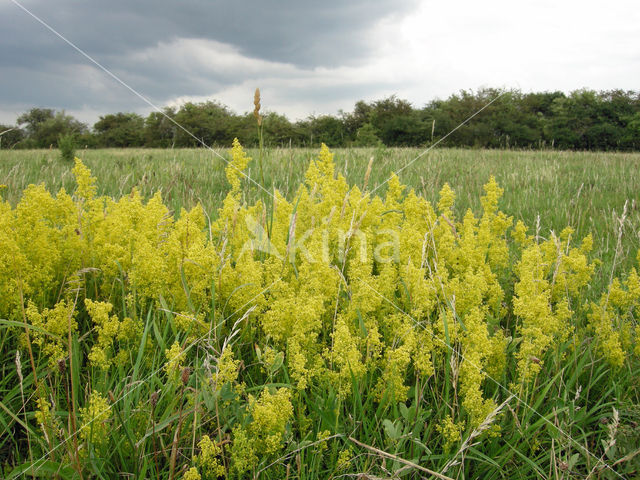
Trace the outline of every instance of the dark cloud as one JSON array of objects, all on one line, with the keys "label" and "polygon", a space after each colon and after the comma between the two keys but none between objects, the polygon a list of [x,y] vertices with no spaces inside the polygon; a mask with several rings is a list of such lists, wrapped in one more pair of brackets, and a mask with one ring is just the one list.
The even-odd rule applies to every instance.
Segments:
[{"label": "dark cloud", "polygon": [[578,0],[515,3],[508,0],[484,2],[436,2],[424,0],[264,0],[260,2],[243,0],[109,0],[6,0],[0,3],[0,123],[12,122],[20,112],[34,106],[65,109],[92,124],[103,113],[122,111],[148,112],[151,108],[15,5],[18,1],[158,106],[214,98],[238,111],[251,110],[253,91],[258,85],[264,92],[263,106],[299,118],[311,113],[335,113],[339,108],[350,109],[356,100],[379,98],[394,93],[418,104],[463,89],[486,85],[538,90],[637,88],[640,23],[634,0],[612,0],[606,9],[587,7]]},{"label": "dark cloud", "polygon": [[[345,2],[340,0],[230,1],[115,0],[108,2],[94,2],[82,0],[59,0],[52,2],[41,0],[19,0],[23,5],[90,54],[98,56],[117,56],[136,48],[146,48],[176,38],[185,37],[209,39],[237,46],[244,55],[307,67],[322,65],[331,66],[356,62],[371,51],[372,46],[365,34],[375,22],[392,15],[404,15],[415,6],[416,1],[360,0]],[[73,54],[48,32],[12,3],[7,2],[1,8],[0,29],[3,39],[0,61],[5,65],[9,62],[30,62],[66,58]]]},{"label": "dark cloud", "polygon": [[[24,6],[87,53],[154,101],[161,103],[180,96],[205,96],[260,75],[261,71],[245,71],[237,65],[228,68],[216,58],[211,59],[211,68],[207,68],[207,59],[199,58],[192,65],[187,62],[193,53],[179,49],[183,39],[202,41],[214,58],[218,50],[229,55],[229,48],[236,57],[254,59],[295,68],[300,71],[360,64],[370,56],[374,47],[369,35],[372,27],[382,20],[405,15],[415,7],[417,0],[359,0],[344,2],[339,0],[225,1],[114,0],[109,2],[78,0],[17,0]],[[88,106],[92,110],[112,111],[128,104],[122,98],[124,90],[101,73],[69,46],[12,2],[4,2],[0,7],[0,76],[3,80],[0,95],[0,108],[17,104],[49,106],[73,110]],[[140,101],[128,95],[130,111],[140,107]]]}]

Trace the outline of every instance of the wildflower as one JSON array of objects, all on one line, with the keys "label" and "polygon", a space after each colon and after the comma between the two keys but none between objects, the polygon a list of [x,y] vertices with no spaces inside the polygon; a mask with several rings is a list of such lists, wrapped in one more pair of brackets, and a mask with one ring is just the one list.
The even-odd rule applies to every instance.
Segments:
[{"label": "wildflower", "polygon": [[231,189],[230,196],[238,196],[240,189],[240,178],[252,158],[247,157],[237,138],[233,139],[233,145],[231,151],[232,160],[225,169],[226,176],[232,188]]},{"label": "wildflower", "polygon": [[92,177],[90,171],[79,158],[74,158],[75,165],[72,171],[76,179],[77,185],[76,195],[85,200],[89,201],[93,199],[97,193],[96,178]]},{"label": "wildflower", "polygon": [[89,299],[85,299],[85,304],[90,317],[96,325],[98,333],[98,338],[89,355],[89,359],[93,365],[106,371],[110,366],[113,346],[120,324],[116,315],[108,316],[113,308],[112,303],[102,302],[94,302]]},{"label": "wildflower", "polygon": [[234,383],[238,377],[238,369],[240,362],[239,360],[235,360],[233,352],[231,348],[227,347],[223,351],[218,360],[217,366],[217,370],[215,378],[215,384],[221,386],[228,383]]},{"label": "wildflower", "polygon": [[319,453],[328,450],[327,439],[331,436],[331,432],[328,430],[322,430],[317,433],[317,440],[319,443],[318,447],[315,450],[316,453]]},{"label": "wildflower", "polygon": [[259,455],[273,455],[281,449],[288,423],[293,413],[293,408],[290,401],[291,393],[287,388],[280,388],[272,395],[268,389],[263,390],[258,400],[250,395],[249,399],[248,410],[251,420],[246,427],[238,426],[233,431],[232,461],[235,470],[240,474],[254,467],[257,463]]},{"label": "wildflower", "polygon": [[191,467],[184,475],[182,478],[184,480],[201,480],[201,477],[198,471],[195,467]]},{"label": "wildflower", "polygon": [[635,268],[632,268],[624,281],[614,278],[608,289],[597,304],[592,302],[587,316],[590,330],[594,333],[598,352],[605,358],[612,367],[619,368],[623,366],[627,353],[631,351],[635,339],[634,352],[637,356],[640,352],[640,327],[632,325],[640,312],[640,277]]},{"label": "wildflower", "polygon": [[461,436],[463,428],[460,424],[455,423],[450,415],[447,415],[436,427],[437,431],[441,434],[443,442],[443,450],[448,451],[452,446],[461,441]]},{"label": "wildflower", "polygon": [[39,425],[44,429],[52,421],[51,404],[47,399],[43,397],[39,397],[37,400],[37,409],[35,413],[35,418]]},{"label": "wildflower", "polygon": [[106,399],[94,389],[90,396],[88,405],[80,410],[80,414],[82,421],[80,433],[82,439],[91,443],[96,446],[100,446],[107,442],[109,437],[108,433],[109,429],[108,422],[111,416],[111,409]]},{"label": "wildflower", "polygon": [[352,460],[353,456],[353,452],[349,446],[348,448],[341,450],[338,456],[337,464],[336,464],[338,471],[343,470],[347,468]]},{"label": "wildflower", "polygon": [[[45,309],[40,313],[34,303],[29,301],[25,313],[28,320],[35,328],[30,331],[30,334],[33,338],[33,343],[41,348],[44,354],[49,357],[49,366],[57,370],[58,363],[66,358],[68,354],[68,345],[66,338],[71,329],[71,333],[76,332],[78,327],[75,317],[74,304],[63,300],[57,303],[53,309]],[[42,331],[48,332],[50,335],[43,334]]]},{"label": "wildflower", "polygon": [[445,183],[442,188],[439,194],[440,198],[438,205],[438,210],[443,214],[450,214],[453,205],[456,197],[455,192],[451,188],[448,183]]},{"label": "wildflower", "polygon": [[215,479],[220,477],[224,477],[226,473],[224,467],[220,462],[219,457],[222,453],[219,447],[212,441],[208,435],[204,435],[198,444],[200,451],[197,461],[205,478],[210,478]]},{"label": "wildflower", "polygon": [[185,360],[185,355],[179,343],[176,340],[169,349],[164,352],[167,359],[164,368],[170,382],[177,383],[182,371],[183,366],[180,364]]},{"label": "wildflower", "polygon": [[205,316],[203,312],[197,315],[192,315],[181,312],[174,315],[174,321],[178,330],[189,333],[188,340],[194,341],[207,333],[209,326],[204,322]]}]

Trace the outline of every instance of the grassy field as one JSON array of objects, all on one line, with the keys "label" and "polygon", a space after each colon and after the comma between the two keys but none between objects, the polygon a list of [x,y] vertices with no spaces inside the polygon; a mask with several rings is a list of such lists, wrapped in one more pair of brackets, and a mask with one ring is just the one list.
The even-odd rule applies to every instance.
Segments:
[{"label": "grassy field", "polygon": [[[385,149],[339,149],[335,151],[336,170],[346,177],[348,184],[362,186],[369,161],[374,158],[369,184],[373,189],[385,182],[392,173],[410,164],[400,175],[401,181],[434,204],[444,183],[448,182],[457,195],[455,210],[459,217],[469,208],[478,214],[483,186],[492,174],[505,191],[500,206],[502,211],[532,227],[539,223],[541,236],[547,237],[552,229],[558,234],[566,225],[575,228],[575,237],[579,239],[590,233],[594,240],[594,256],[604,262],[597,275],[599,281],[608,281],[612,270],[616,274],[629,268],[640,245],[640,154],[549,151],[520,151],[443,149],[431,151],[417,159],[425,151],[416,149]],[[107,149],[76,152],[99,180],[99,194],[117,198],[136,187],[146,199],[159,190],[167,206],[177,213],[183,208],[190,209],[199,202],[211,217],[215,218],[228,189],[224,169],[229,158],[228,150],[218,149],[216,153],[202,149],[163,150],[143,149]],[[43,182],[51,192],[63,188],[73,192],[74,184],[71,166],[61,161],[56,150],[0,151],[0,184],[6,184],[4,199],[15,205],[27,184]],[[264,152],[265,188],[277,188],[288,200],[293,196],[317,150],[311,149],[275,149]],[[243,199],[250,204],[265,196],[264,191],[247,180]],[[258,152],[249,150],[248,154],[254,159],[247,173],[259,184]],[[621,249],[613,266],[617,242],[621,234]],[[387,190],[384,184],[376,193],[382,195]]]},{"label": "grassy field", "polygon": [[[415,149],[356,149],[328,151],[276,149],[263,152],[265,191],[279,190],[286,199],[275,202],[258,185],[260,151],[249,151],[248,180],[226,165],[228,161],[243,171],[246,159],[237,147],[234,153],[199,150],[91,150],[76,152],[97,182],[81,164],[64,164],[56,151],[0,151],[0,225],[0,478],[216,480],[221,479],[527,479],[631,479],[640,476],[640,278],[634,268],[640,244],[640,154],[511,151],[435,150],[425,154]],[[389,175],[400,169],[399,179],[418,195],[401,194]],[[528,236],[513,226],[520,219],[529,227]],[[559,234],[567,225],[576,229],[569,239]],[[74,196],[54,197],[61,187]],[[580,240],[591,233],[593,248]],[[47,190],[27,187],[42,182]],[[347,180],[333,177],[332,167]]]}]

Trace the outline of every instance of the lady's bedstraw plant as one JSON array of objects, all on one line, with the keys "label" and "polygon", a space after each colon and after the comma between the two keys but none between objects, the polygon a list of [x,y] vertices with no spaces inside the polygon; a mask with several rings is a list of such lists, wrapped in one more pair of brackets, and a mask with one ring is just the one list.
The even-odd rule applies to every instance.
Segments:
[{"label": "lady's bedstraw plant", "polygon": [[591,236],[586,237],[578,248],[569,246],[573,230],[567,227],[558,237],[552,232],[551,239],[542,242],[527,236],[523,225],[519,223],[514,234],[523,249],[520,260],[516,266],[516,270],[519,280],[515,285],[514,312],[521,320],[519,327],[522,342],[516,356],[518,360],[518,372],[523,382],[529,383],[541,370],[546,352],[564,342],[572,333],[574,324],[571,320],[575,309],[580,307],[580,294],[590,281],[596,266],[595,262],[589,263],[586,256],[592,248]]},{"label": "lady's bedstraw plant", "polygon": [[[640,283],[636,269],[611,284],[598,303],[585,303],[585,293],[597,264],[590,260],[591,236],[575,242],[571,228],[543,239],[498,210],[503,191],[492,176],[486,183],[479,216],[469,210],[457,219],[454,191],[445,183],[435,206],[393,176],[383,197],[350,185],[335,170],[332,154],[324,144],[290,200],[275,190],[273,203],[244,204],[243,175],[251,160],[235,139],[226,173],[231,188],[212,222],[198,205],[188,211],[170,212],[159,193],[147,200],[135,189],[118,200],[101,196],[89,169],[77,158],[73,172],[78,186],[71,196],[62,189],[53,197],[43,185],[27,187],[16,207],[0,202],[0,318],[7,318],[15,332],[6,342],[33,355],[35,370],[48,388],[35,392],[35,381],[24,385],[34,390],[30,431],[58,438],[73,404],[79,410],[81,450],[97,451],[115,465],[128,462],[119,445],[133,445],[142,458],[154,459],[154,472],[165,461],[159,445],[170,446],[179,464],[174,471],[185,478],[244,478],[305,443],[354,421],[362,405],[385,416],[400,405],[437,411],[413,426],[411,445],[427,444],[430,452],[454,451],[467,433],[479,427],[497,433],[495,380],[512,382],[513,387],[530,391],[570,340],[575,348],[588,348],[590,337],[597,353],[618,369],[640,352],[637,321],[640,302]],[[340,472],[359,459],[347,444],[332,450]],[[46,394],[54,385],[75,385],[77,394],[59,395],[54,403]],[[129,430],[114,420],[113,409],[126,419],[156,417]],[[122,401],[108,404],[108,390],[122,392]],[[278,463],[280,479],[293,466]],[[306,415],[321,408],[324,417],[306,419]],[[74,372],[58,368],[73,358]],[[182,404],[174,397],[178,388],[186,393]],[[319,408],[310,403],[319,398],[327,404]],[[44,451],[48,441],[31,443]],[[496,425],[487,429],[485,419],[492,418]],[[90,462],[72,468],[91,470]],[[588,314],[588,325],[578,320]]]},{"label": "lady's bedstraw plant", "polygon": [[[613,367],[619,368],[623,366],[628,352],[633,349],[636,355],[640,355],[640,327],[637,320],[640,316],[640,278],[636,269],[632,268],[623,281],[615,278],[598,303],[591,302],[588,316],[591,332],[595,335],[598,351]],[[640,252],[638,252],[637,260],[640,265]]]}]

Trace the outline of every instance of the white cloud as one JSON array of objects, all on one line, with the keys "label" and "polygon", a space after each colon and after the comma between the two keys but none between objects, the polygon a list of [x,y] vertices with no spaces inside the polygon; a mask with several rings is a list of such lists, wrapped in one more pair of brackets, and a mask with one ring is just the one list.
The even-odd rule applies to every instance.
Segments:
[{"label": "white cloud", "polygon": [[[355,101],[365,96],[374,97],[384,93],[385,89],[391,91],[398,86],[394,75],[376,62],[353,67],[346,66],[333,68],[320,67],[307,69],[284,63],[267,61],[245,56],[232,46],[213,41],[197,39],[177,39],[172,42],[164,42],[151,49],[133,53],[127,63],[138,63],[141,67],[156,71],[164,68],[173,71],[169,74],[190,76],[190,83],[200,89],[205,89],[209,83],[209,94],[182,94],[165,99],[164,104],[178,106],[188,101],[195,102],[217,99],[239,113],[253,109],[253,94],[256,87],[261,88],[264,109],[286,114],[295,120],[312,114],[336,113],[340,109],[350,109]],[[330,99],[319,99],[319,93]],[[364,94],[354,98],[359,90]],[[221,82],[219,77],[224,77],[227,81]]]},{"label": "white cloud", "polygon": [[385,59],[390,68],[404,71],[406,79],[398,92],[414,99],[426,100],[420,82],[410,82],[409,78],[421,79],[427,85],[433,85],[434,91],[428,93],[445,96],[460,89],[474,88],[483,85],[512,87],[527,90],[573,90],[585,87],[597,89],[637,89],[640,76],[640,14],[635,1],[614,0],[604,4],[600,2],[556,1],[515,2],[497,0],[489,2],[424,2],[414,14],[401,20],[399,24],[386,26],[387,35],[381,35]]}]

